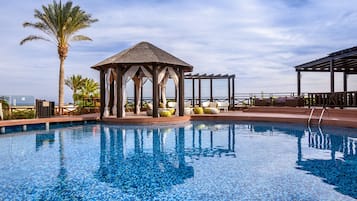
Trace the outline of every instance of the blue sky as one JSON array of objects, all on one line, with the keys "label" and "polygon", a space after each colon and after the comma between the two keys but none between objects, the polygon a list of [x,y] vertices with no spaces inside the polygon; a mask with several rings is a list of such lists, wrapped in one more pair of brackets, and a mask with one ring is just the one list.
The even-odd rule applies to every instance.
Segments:
[{"label": "blue sky", "polygon": [[[331,52],[350,47],[356,46],[357,30],[357,0],[272,0],[268,1],[264,0],[185,0],[179,1],[169,0],[127,1],[111,0],[78,0],[73,2],[100,20],[91,27],[80,32],[91,37],[93,42],[75,42],[71,44],[69,55],[65,64],[66,77],[76,73],[98,80],[99,74],[89,67],[112,55],[141,41],[147,41],[169,52],[194,66],[194,73],[236,74],[236,92],[285,92],[296,91],[296,75],[294,66],[322,57]],[[30,42],[22,46],[18,44],[25,36],[39,33],[30,28],[23,28],[22,23],[26,21],[34,21],[33,10],[53,1],[42,0],[8,1],[1,0],[0,37],[0,95],[32,95],[38,98],[57,100],[59,62],[55,44],[41,41]],[[302,91],[329,91],[329,74],[303,73],[302,84]],[[357,75],[350,75],[349,80],[349,90],[357,90]],[[220,95],[226,89],[226,82],[217,82],[214,93]],[[336,74],[336,90],[342,90],[342,74]],[[66,102],[71,102],[71,91],[66,87]]]}]

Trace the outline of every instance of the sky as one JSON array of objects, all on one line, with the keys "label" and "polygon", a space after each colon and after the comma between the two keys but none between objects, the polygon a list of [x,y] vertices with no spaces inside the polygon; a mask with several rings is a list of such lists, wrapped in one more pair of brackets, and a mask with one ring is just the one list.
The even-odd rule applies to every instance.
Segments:
[{"label": "sky", "polygon": [[[89,67],[111,56],[144,40],[149,42],[194,66],[194,73],[235,74],[236,93],[256,92],[296,92],[296,74],[294,66],[325,56],[329,53],[357,45],[357,0],[249,0],[148,0],[144,1],[134,0],[73,0],[74,3],[100,21],[78,33],[91,37],[94,41],[71,42],[69,54],[65,62],[65,77],[77,74],[99,81],[99,73]],[[22,24],[26,21],[34,22],[34,10],[53,2],[46,0],[30,0],[8,1],[1,0],[0,14],[0,95],[30,95],[36,98],[58,101],[58,80],[59,62],[56,44],[43,41],[32,41],[20,46],[19,41],[31,34],[42,35],[32,28],[23,28]],[[302,92],[320,92],[329,91],[329,73],[302,73]],[[226,95],[227,82],[214,82],[214,93],[218,95]],[[357,90],[357,75],[350,75],[348,81],[348,90]],[[336,73],[335,90],[342,91],[342,74]],[[71,90],[65,86],[65,102],[71,102]],[[209,83],[204,83],[206,88]]]}]

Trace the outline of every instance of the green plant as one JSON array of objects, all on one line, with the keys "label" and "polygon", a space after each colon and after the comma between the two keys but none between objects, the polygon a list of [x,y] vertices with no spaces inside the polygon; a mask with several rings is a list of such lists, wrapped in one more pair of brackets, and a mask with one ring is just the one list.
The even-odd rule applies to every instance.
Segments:
[{"label": "green plant", "polygon": [[31,119],[35,117],[35,111],[33,110],[14,110],[11,114],[11,119]]},{"label": "green plant", "polygon": [[53,3],[46,6],[44,4],[42,7],[42,11],[35,9],[35,13],[34,16],[38,21],[34,23],[30,22],[26,22],[22,25],[25,27],[31,27],[44,33],[47,37],[40,36],[36,35],[31,35],[22,40],[19,45],[21,45],[29,41],[36,40],[52,41],[56,44],[57,50],[59,57],[60,62],[59,79],[59,110],[61,115],[62,113],[61,107],[62,108],[64,104],[64,62],[68,54],[69,46],[69,41],[73,41],[92,40],[88,37],[83,35],[74,35],[80,30],[89,27],[90,25],[99,20],[91,18],[91,15],[82,10],[79,6],[73,6],[73,2],[69,1],[65,3],[53,1]]}]

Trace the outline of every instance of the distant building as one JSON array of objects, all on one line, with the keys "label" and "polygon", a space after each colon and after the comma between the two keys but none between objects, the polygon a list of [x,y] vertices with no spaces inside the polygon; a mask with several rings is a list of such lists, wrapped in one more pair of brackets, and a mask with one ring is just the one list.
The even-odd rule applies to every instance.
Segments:
[{"label": "distant building", "polygon": [[0,100],[4,100],[11,106],[34,106],[35,104],[35,98],[32,96],[25,96],[18,95],[14,96],[0,96]]}]

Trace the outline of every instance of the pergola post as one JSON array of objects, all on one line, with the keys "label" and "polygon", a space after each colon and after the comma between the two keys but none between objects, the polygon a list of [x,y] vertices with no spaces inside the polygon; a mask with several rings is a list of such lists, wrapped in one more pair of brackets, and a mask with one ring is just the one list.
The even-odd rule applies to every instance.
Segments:
[{"label": "pergola post", "polygon": [[228,79],[228,104],[231,105],[231,80],[229,76]]},{"label": "pergola post", "polygon": [[117,85],[117,118],[122,118],[123,116],[123,95],[122,97],[123,91],[123,86],[122,82],[123,78],[123,71],[121,69],[122,66],[119,65],[116,69],[117,77],[116,81]]},{"label": "pergola post", "polygon": [[234,110],[235,104],[235,76],[233,76],[232,81],[232,107]]},{"label": "pergola post", "polygon": [[195,104],[195,79],[192,79],[192,105],[194,108]]},{"label": "pergola post", "polygon": [[198,94],[199,92],[199,105],[201,108],[202,104],[202,102],[201,98],[202,100],[201,93],[201,80],[199,77],[198,90],[199,88]]},{"label": "pergola post", "polygon": [[297,71],[297,96],[301,96],[301,71]]},{"label": "pergola post", "polygon": [[153,74],[152,75],[153,81],[152,85],[153,89],[152,88],[153,94],[152,93],[153,102],[153,117],[155,118],[159,117],[158,109],[159,107],[159,93],[158,76],[158,67],[155,63],[155,65],[153,65],[153,69],[152,70]]},{"label": "pergola post", "polygon": [[213,102],[213,87],[212,84],[213,86],[213,81],[211,77],[210,79],[210,102]]},{"label": "pergola post", "polygon": [[104,69],[101,69],[100,72],[100,102],[101,100],[100,109],[100,119],[102,119],[104,114],[105,100],[105,73]]},{"label": "pergola post", "polygon": [[179,116],[184,116],[184,72],[182,68],[179,68]]},{"label": "pergola post", "polygon": [[331,93],[335,92],[334,83],[334,61],[332,58],[330,61],[330,91]]},{"label": "pergola post", "polygon": [[343,86],[344,92],[347,92],[348,87],[347,83],[348,75],[346,71],[344,71],[343,74]]}]

